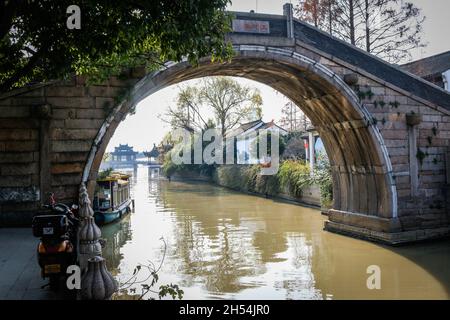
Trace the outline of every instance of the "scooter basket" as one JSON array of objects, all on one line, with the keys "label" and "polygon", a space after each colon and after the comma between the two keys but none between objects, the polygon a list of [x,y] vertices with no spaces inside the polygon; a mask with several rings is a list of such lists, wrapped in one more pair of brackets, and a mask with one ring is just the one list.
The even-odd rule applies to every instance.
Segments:
[{"label": "scooter basket", "polygon": [[32,225],[33,235],[36,237],[60,237],[68,232],[69,223],[67,216],[63,215],[39,215],[34,217],[32,221]]}]

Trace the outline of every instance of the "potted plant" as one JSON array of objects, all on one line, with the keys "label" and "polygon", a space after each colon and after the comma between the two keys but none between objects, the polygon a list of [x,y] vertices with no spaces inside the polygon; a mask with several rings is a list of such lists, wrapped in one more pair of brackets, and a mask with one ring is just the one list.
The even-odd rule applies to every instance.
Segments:
[{"label": "potted plant", "polygon": [[420,124],[422,120],[422,115],[420,114],[418,114],[413,111],[411,111],[411,113],[406,114],[406,119],[407,125],[412,126],[414,126]]}]

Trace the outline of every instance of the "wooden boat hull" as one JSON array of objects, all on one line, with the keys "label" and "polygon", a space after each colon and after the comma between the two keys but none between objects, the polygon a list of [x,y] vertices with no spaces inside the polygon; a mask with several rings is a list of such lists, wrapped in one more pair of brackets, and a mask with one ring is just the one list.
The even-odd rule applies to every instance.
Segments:
[{"label": "wooden boat hull", "polygon": [[96,224],[101,225],[108,224],[120,219],[125,215],[131,211],[131,208],[130,208],[132,201],[131,199],[128,199],[115,210],[107,212],[99,211],[95,211],[94,216]]}]

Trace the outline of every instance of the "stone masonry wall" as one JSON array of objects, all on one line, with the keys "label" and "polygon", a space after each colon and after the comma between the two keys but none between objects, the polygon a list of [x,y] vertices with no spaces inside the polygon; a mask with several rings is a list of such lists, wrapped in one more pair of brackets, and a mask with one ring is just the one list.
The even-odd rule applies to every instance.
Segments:
[{"label": "stone masonry wall", "polygon": [[[115,77],[99,86],[87,86],[82,76],[71,80],[35,88],[15,91],[13,96],[0,98],[0,226],[29,225],[32,216],[43,204],[48,203],[48,192],[54,192],[57,200],[70,204],[76,201],[83,170],[94,139],[105,119],[120,97],[145,73],[142,68],[138,68],[125,75],[126,80],[120,80]],[[43,105],[50,105],[50,115],[41,110]]]}]

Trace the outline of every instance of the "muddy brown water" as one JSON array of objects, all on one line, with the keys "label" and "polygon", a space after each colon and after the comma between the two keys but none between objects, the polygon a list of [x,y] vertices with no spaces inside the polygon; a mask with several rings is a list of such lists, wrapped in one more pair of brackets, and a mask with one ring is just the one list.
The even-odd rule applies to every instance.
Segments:
[{"label": "muddy brown water", "polygon": [[[198,182],[168,182],[153,176],[146,167],[140,167],[134,172],[132,192],[136,205],[135,211],[121,221],[102,227],[103,237],[108,240],[104,255],[107,259],[109,269],[121,285],[122,290],[115,299],[128,299],[141,292],[141,282],[149,275],[143,267],[138,274],[137,278],[126,284],[138,264],[148,265],[152,262],[157,268],[164,256],[157,287],[162,284],[177,283],[184,291],[184,299],[450,299],[450,241],[440,241],[393,248],[327,232],[322,229],[326,218],[317,210],[281,201],[243,194],[210,184]],[[379,266],[381,271],[381,289],[368,289],[367,284],[368,277],[367,268],[372,265]],[[145,297],[157,297],[154,293]]]}]

